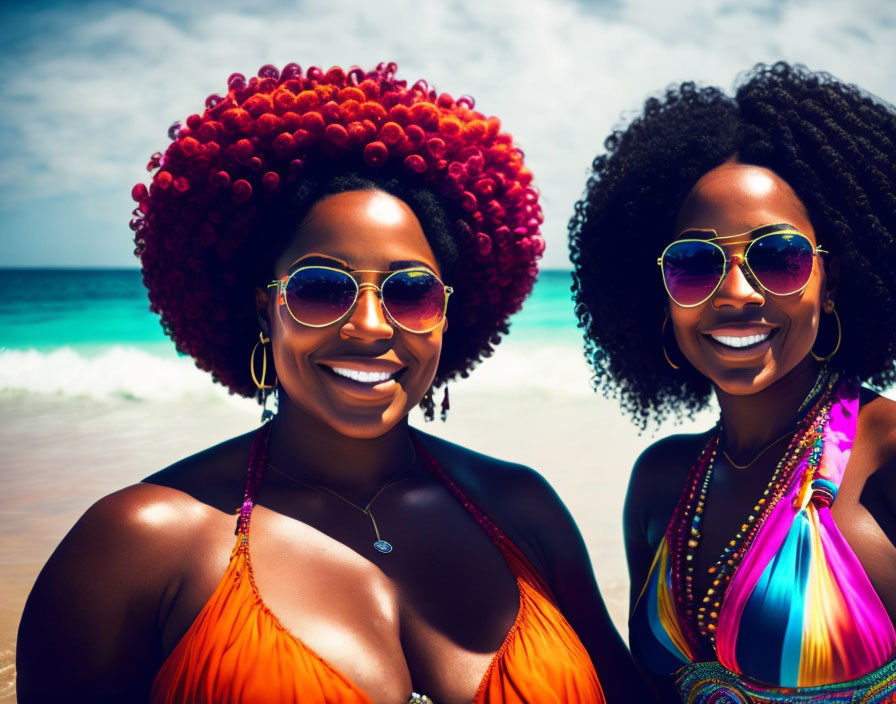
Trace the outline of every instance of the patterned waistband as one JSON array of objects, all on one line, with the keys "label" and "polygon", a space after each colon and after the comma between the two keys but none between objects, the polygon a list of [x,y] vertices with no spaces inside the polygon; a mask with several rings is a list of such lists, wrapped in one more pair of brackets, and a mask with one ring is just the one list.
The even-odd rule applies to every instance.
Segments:
[{"label": "patterned waistband", "polygon": [[879,669],[860,678],[848,682],[810,687],[792,688],[771,687],[739,676],[715,661],[688,664],[679,670],[676,677],[676,685],[683,701],[688,704],[896,704],[896,659]]}]

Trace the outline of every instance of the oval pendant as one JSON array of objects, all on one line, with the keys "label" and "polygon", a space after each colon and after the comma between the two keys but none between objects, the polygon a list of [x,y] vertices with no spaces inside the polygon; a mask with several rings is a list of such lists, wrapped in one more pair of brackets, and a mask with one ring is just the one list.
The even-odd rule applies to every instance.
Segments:
[{"label": "oval pendant", "polygon": [[388,542],[384,540],[377,540],[373,545],[375,549],[382,553],[389,553],[393,550],[393,546]]}]

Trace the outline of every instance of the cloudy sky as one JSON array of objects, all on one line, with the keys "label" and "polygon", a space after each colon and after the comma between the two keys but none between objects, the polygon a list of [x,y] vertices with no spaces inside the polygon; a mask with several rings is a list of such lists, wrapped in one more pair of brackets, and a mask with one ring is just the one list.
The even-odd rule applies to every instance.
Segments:
[{"label": "cloudy sky", "polygon": [[223,90],[228,75],[236,70],[251,76],[263,63],[369,67],[382,60],[398,61],[400,76],[412,82],[422,77],[451,95],[472,94],[483,112],[497,115],[523,148],[541,191],[545,211],[546,267],[566,268],[565,223],[583,186],[588,166],[610,128],[637,112],[644,98],[669,84],[691,79],[730,89],[737,74],[759,61],[795,60],[855,83],[890,102],[896,102],[896,4],[889,0],[680,0],[374,0],[321,0],[244,3],[222,0],[212,3],[163,0],[92,2],[32,2],[3,4],[0,21],[0,266],[135,266],[129,229],[131,185],[146,178],[147,156],[165,147],[168,125],[200,109],[206,95]]}]

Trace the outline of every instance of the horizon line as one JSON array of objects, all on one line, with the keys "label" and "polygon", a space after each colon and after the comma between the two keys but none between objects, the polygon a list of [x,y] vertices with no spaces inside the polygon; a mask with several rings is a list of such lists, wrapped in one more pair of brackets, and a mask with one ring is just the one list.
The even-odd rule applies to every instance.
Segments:
[{"label": "horizon line", "polygon": [[[92,265],[75,266],[61,265],[24,265],[16,266],[0,265],[0,272],[7,271],[42,271],[53,270],[106,271],[141,271],[141,267],[135,266],[114,266]],[[565,268],[551,267],[539,268],[539,273],[544,272],[572,272],[572,267]]]}]

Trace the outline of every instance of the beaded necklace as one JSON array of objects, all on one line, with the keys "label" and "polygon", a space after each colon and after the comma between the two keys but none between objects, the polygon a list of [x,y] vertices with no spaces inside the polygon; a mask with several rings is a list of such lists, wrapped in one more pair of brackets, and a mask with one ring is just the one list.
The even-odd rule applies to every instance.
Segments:
[{"label": "beaded necklace", "polygon": [[[822,366],[811,389],[795,414],[799,417],[802,412],[823,388],[828,379],[829,370],[826,366]],[[747,469],[753,465],[763,455],[782,440],[793,435],[797,428],[795,427],[763,448],[751,461],[744,465],[738,465],[724,449],[721,453],[732,467],[739,470]]]},{"label": "beaded necklace", "polygon": [[746,550],[786,490],[794,472],[805,454],[811,448],[806,473],[811,476],[820,462],[824,431],[831,407],[831,392],[837,379],[836,375],[826,375],[823,383],[815,385],[801,408],[807,405],[813,395],[823,391],[814,406],[804,417],[759,499],[733,539],[728,542],[721,555],[708,569],[712,581],[705,595],[697,602],[693,589],[695,555],[701,536],[701,522],[721,434],[721,420],[692,468],[686,488],[677,506],[667,534],[672,568],[672,587],[678,609],[688,627],[683,628],[694,651],[699,652],[708,647],[715,652],[715,633],[723,596]]}]

